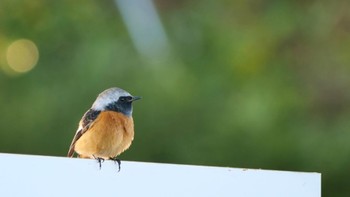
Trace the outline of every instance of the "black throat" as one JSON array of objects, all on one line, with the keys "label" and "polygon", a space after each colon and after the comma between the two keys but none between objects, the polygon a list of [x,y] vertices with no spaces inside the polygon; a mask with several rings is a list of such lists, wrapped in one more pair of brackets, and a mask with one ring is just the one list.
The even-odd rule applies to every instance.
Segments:
[{"label": "black throat", "polygon": [[107,107],[106,105],[106,110],[108,111],[112,111],[119,112],[127,116],[131,116],[132,112],[132,103],[130,102],[122,102],[118,100],[117,102],[110,103]]}]

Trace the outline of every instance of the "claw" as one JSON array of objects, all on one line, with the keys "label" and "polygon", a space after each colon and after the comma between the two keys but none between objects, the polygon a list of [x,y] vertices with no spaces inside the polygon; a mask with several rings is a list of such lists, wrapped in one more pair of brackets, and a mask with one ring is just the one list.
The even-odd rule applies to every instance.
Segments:
[{"label": "claw", "polygon": [[105,160],[104,158],[96,157],[93,155],[93,156],[97,161],[99,163],[99,167],[101,170],[102,164]]},{"label": "claw", "polygon": [[120,171],[121,167],[121,160],[116,157],[112,158],[114,157],[110,157],[110,159],[114,161],[115,164],[118,164],[118,173]]}]

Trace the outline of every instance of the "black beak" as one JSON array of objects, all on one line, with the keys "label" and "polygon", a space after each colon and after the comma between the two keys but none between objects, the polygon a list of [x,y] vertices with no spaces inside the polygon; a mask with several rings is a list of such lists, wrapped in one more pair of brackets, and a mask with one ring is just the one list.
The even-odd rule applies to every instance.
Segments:
[{"label": "black beak", "polygon": [[135,101],[141,99],[143,97],[137,96],[133,96],[131,100],[131,101]]}]

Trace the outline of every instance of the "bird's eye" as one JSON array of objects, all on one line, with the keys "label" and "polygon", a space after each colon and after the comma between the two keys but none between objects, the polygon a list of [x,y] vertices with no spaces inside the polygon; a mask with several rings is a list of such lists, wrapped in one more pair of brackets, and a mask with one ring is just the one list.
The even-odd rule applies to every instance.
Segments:
[{"label": "bird's eye", "polygon": [[131,102],[133,98],[132,96],[122,96],[124,97],[120,97],[119,100],[122,102]]},{"label": "bird's eye", "polygon": [[128,101],[132,101],[132,97],[131,96],[127,96],[126,99]]}]

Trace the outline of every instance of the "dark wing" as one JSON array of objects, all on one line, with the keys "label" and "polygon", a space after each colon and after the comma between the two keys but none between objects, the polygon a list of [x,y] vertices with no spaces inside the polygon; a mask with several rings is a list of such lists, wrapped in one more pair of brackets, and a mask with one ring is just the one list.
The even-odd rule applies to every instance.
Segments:
[{"label": "dark wing", "polygon": [[89,109],[84,115],[79,124],[79,127],[72,141],[68,152],[67,157],[72,157],[74,153],[74,149],[76,141],[89,129],[93,122],[97,117],[99,115],[100,111],[92,110],[94,109]]}]

